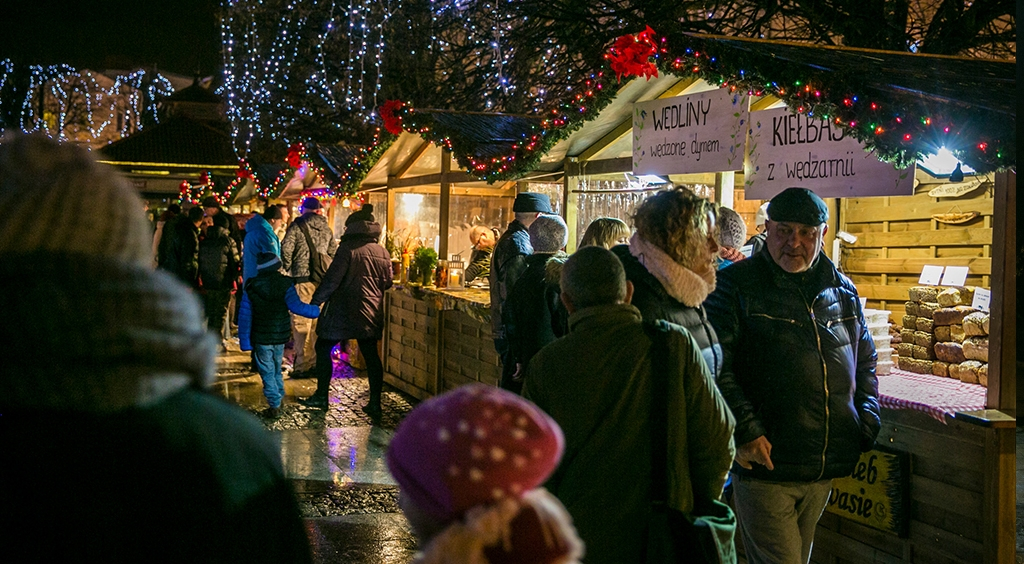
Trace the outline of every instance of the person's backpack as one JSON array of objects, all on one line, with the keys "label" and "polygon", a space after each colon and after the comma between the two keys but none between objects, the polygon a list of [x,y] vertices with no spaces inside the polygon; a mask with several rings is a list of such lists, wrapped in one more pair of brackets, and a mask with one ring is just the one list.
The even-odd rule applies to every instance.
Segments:
[{"label": "person's backpack", "polygon": [[301,223],[300,227],[305,237],[310,253],[309,276],[309,281],[317,285],[322,281],[331,263],[331,257],[326,253],[318,251],[309,232],[308,227],[305,223]]}]

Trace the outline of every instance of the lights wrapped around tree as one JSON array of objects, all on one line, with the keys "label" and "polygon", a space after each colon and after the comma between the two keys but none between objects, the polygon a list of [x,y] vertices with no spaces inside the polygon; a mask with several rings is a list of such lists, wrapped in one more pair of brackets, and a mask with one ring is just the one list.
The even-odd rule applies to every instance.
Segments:
[{"label": "lights wrapped around tree", "polygon": [[656,57],[659,51],[654,30],[648,25],[645,30],[637,34],[627,34],[618,38],[605,56],[609,62],[611,68],[616,74],[617,80],[621,82],[622,77],[644,76],[648,80],[652,77],[658,77],[658,68],[651,58]]}]

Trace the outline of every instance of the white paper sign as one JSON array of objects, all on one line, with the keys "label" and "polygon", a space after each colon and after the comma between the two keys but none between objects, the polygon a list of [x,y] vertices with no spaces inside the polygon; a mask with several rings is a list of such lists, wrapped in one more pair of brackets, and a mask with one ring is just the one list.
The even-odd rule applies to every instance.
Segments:
[{"label": "white paper sign", "polygon": [[918,283],[924,285],[939,285],[943,275],[944,267],[935,265],[925,265],[922,270]]},{"label": "white paper sign", "polygon": [[972,303],[972,307],[986,312],[990,310],[991,294],[990,290],[982,288],[976,288],[975,291]]},{"label": "white paper sign", "polygon": [[965,286],[967,275],[968,275],[969,267],[947,266],[942,278],[941,285],[948,286]]},{"label": "white paper sign", "polygon": [[809,188],[821,197],[889,196],[913,194],[914,166],[899,171],[892,164],[880,161],[872,152],[866,152],[862,143],[846,133],[833,122],[802,114],[792,115],[788,108],[751,112],[749,134],[744,165],[745,199],[769,199],[789,187]]},{"label": "white paper sign", "polygon": [[732,94],[726,87],[691,95],[654,100],[635,104],[633,118],[633,174],[638,175],[655,175],[733,171],[742,169],[743,151],[749,117],[749,96],[738,92]]}]

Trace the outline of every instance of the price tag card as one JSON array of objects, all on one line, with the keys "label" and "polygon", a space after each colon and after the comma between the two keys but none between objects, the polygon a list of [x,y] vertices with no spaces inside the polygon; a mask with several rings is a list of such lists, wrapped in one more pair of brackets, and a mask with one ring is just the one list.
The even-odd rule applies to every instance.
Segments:
[{"label": "price tag card", "polygon": [[951,266],[946,267],[942,278],[941,285],[948,286],[965,286],[967,276],[970,267]]},{"label": "price tag card", "polygon": [[925,265],[922,270],[919,280],[919,284],[926,285],[939,285],[945,267],[934,265]]},{"label": "price tag card", "polygon": [[972,304],[972,307],[987,312],[990,310],[991,294],[990,290],[982,288],[977,288],[976,287]]}]

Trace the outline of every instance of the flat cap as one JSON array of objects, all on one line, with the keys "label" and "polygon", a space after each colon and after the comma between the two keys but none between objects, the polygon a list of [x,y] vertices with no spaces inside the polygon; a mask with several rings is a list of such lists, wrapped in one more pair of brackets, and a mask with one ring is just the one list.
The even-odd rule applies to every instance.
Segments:
[{"label": "flat cap", "polygon": [[790,222],[816,226],[826,222],[829,216],[827,206],[821,198],[808,189],[791,187],[778,194],[770,201],[767,212],[770,220],[776,222]]}]

